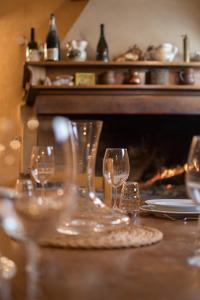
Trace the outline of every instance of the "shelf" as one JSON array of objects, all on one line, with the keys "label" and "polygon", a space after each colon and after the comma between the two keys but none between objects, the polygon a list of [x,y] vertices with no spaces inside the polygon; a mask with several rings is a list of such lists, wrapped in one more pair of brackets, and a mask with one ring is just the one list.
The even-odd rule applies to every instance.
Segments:
[{"label": "shelf", "polygon": [[62,67],[83,68],[114,68],[120,68],[133,67],[146,68],[144,67],[153,68],[178,68],[187,67],[200,68],[200,62],[166,62],[150,61],[146,61],[124,62],[116,62],[112,61],[108,62],[92,61],[79,62],[73,61],[60,61],[56,62],[46,61],[41,61],[39,62],[28,62],[24,65],[26,66],[45,67]]},{"label": "shelf", "polygon": [[103,85],[98,84],[91,86],[92,85],[86,86],[61,86],[53,85],[49,86],[39,85],[32,86],[30,87],[31,89],[40,90],[68,90],[177,90],[181,91],[181,90],[185,91],[189,90],[200,91],[200,85],[152,85],[148,84],[142,85],[130,85],[126,84],[120,85]]},{"label": "shelf", "polygon": [[[193,62],[189,63],[179,62],[165,63],[152,61],[122,62],[110,62],[106,63],[97,61],[78,62],[72,61],[46,62],[30,62],[25,64],[24,73],[25,101],[27,106],[33,106],[38,114],[48,114],[52,115],[59,114],[66,114],[64,115],[77,114],[85,115],[92,114],[182,114],[200,114],[200,62]],[[140,68],[144,70],[150,70],[153,68],[170,68],[170,82],[175,83],[170,85],[156,85],[152,84],[138,85],[127,84],[111,85],[98,84],[90,86],[60,86],[52,85],[50,86],[38,85],[38,82],[44,81],[47,77],[54,78],[61,74],[73,74],[77,72],[94,72],[98,75],[102,71],[116,69],[116,71],[121,68],[121,72],[127,72],[132,68]],[[179,81],[179,73],[181,68],[195,67],[195,75],[196,85],[183,85],[177,84]]]}]

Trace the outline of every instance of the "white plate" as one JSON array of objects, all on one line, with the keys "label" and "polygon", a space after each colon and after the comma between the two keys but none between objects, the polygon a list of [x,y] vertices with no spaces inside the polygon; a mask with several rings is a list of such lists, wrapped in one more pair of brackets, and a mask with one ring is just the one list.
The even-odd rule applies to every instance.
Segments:
[{"label": "white plate", "polygon": [[155,209],[164,210],[176,211],[189,212],[189,211],[196,212],[194,211],[199,212],[200,210],[200,208],[192,201],[194,200],[186,199],[156,199],[154,200],[147,200],[144,202],[148,205],[151,205],[155,207]]},{"label": "white plate", "polygon": [[152,213],[159,216],[166,217],[173,216],[171,217],[192,218],[197,218],[200,213],[200,211],[195,210],[191,211],[186,211],[188,212],[176,210],[174,208],[173,212],[172,210],[164,209],[163,207],[163,210],[159,209],[152,205],[144,205],[140,207],[140,209],[143,213],[144,212]]}]

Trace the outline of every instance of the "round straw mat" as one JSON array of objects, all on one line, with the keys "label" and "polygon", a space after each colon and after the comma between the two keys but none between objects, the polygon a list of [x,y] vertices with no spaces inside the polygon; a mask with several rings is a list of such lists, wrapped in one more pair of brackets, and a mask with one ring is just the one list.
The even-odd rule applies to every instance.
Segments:
[{"label": "round straw mat", "polygon": [[72,236],[61,234],[57,234],[48,238],[44,239],[40,242],[41,246],[50,247],[73,248],[81,248],[88,249],[93,248],[100,249],[104,248],[109,249],[116,248],[133,247],[137,247],[146,246],[160,241],[163,237],[163,233],[155,228],[138,225],[131,225],[122,230],[114,232],[115,231],[105,233],[101,233],[92,235],[84,236]]}]

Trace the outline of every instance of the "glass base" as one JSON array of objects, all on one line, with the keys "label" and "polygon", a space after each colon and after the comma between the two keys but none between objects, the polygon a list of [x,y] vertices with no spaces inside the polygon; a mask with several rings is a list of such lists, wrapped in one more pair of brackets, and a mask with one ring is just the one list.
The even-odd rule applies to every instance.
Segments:
[{"label": "glass base", "polygon": [[117,209],[112,209],[104,205],[99,199],[95,197],[95,199],[79,198],[78,205],[75,210],[70,217],[66,216],[63,217],[57,228],[57,232],[68,235],[77,235],[98,233],[116,230],[122,229],[124,227],[130,224],[130,218]]},{"label": "glass base", "polygon": [[16,273],[16,266],[14,262],[6,257],[2,256],[0,256],[0,278],[6,279],[10,279],[14,277]]}]

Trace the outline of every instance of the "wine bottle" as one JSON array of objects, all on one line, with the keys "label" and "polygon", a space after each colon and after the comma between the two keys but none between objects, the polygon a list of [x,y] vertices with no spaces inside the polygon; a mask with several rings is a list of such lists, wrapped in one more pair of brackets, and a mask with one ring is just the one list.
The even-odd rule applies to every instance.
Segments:
[{"label": "wine bottle", "polygon": [[107,43],[105,38],[104,29],[104,24],[100,24],[100,37],[97,45],[96,56],[96,60],[103,61],[107,62],[109,59],[109,52]]},{"label": "wine bottle", "polygon": [[35,40],[35,28],[31,28],[30,35],[30,41],[28,43],[28,47],[30,50],[34,49],[38,49],[38,46],[36,41]]},{"label": "wine bottle", "polygon": [[27,45],[26,54],[26,60],[29,61],[37,61],[39,60],[39,56],[38,45],[36,41],[35,40],[35,28],[31,28],[30,33],[30,39]]},{"label": "wine bottle", "polygon": [[46,59],[49,60],[56,61],[60,60],[60,43],[57,31],[56,25],[55,18],[54,14],[51,14],[50,17],[49,26],[49,30],[46,39]]}]

